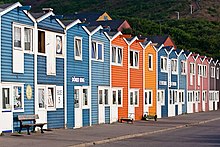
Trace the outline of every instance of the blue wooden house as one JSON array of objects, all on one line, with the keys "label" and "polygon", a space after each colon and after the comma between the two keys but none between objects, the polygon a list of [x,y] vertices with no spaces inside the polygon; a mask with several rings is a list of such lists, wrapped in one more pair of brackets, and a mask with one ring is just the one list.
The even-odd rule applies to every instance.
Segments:
[{"label": "blue wooden house", "polygon": [[66,52],[65,47],[64,29],[65,27],[54,13],[53,13],[51,8],[43,9],[44,12],[40,13],[31,13],[36,20],[36,33],[37,38],[35,43],[36,47],[35,54],[35,61],[36,59],[35,66],[36,64],[35,71],[36,76],[35,79],[35,90],[36,88],[35,97],[35,114],[39,114],[39,118],[36,122],[47,123],[46,128],[64,128],[65,124],[64,97],[65,89],[64,87],[65,83],[64,76],[65,66],[65,56]]},{"label": "blue wooden house", "polygon": [[90,69],[91,87],[91,123],[94,124],[106,123],[110,123],[110,102],[111,104],[110,95],[110,90],[111,84],[110,73],[110,39],[105,31],[107,30],[102,27],[103,26],[90,26],[86,28],[90,31],[90,38],[89,42],[90,48],[90,59],[91,65]]},{"label": "blue wooden house", "polygon": [[34,35],[34,19],[24,10],[31,7],[24,8],[18,1],[17,3],[0,5],[0,43],[0,66],[1,64],[0,73],[0,89],[1,93],[0,106],[0,132],[12,132],[18,129],[19,123],[17,120],[17,114],[35,114],[34,103],[34,92],[35,94],[34,85],[34,52],[33,39],[35,39]]},{"label": "blue wooden house", "polygon": [[178,66],[177,64],[178,68],[178,97],[177,104],[178,102],[177,109],[179,109],[175,111],[178,111],[178,115],[183,114],[187,112],[187,76],[186,78],[187,74],[187,63],[186,59],[187,61],[186,55],[185,55],[183,50],[179,49],[177,49],[175,50],[178,56]]},{"label": "blue wooden house", "polygon": [[62,21],[66,26],[66,39],[67,37],[66,44],[66,71],[67,97],[67,128],[78,128],[91,125],[91,100],[90,75],[90,56],[89,41],[90,37],[87,29],[80,20],[68,20]]},{"label": "blue wooden house", "polygon": [[[157,61],[158,61],[157,65],[158,87],[158,94],[162,95],[162,99],[163,99],[161,103],[157,103],[157,109],[160,109],[156,111],[158,112],[161,111],[161,117],[166,117],[170,116],[169,111],[170,111],[173,113],[175,113],[175,106],[173,97],[172,96],[170,100],[170,92],[169,90],[171,86],[171,78],[172,76],[171,71],[171,67],[170,58],[169,56],[173,49],[173,47],[168,46],[164,47],[162,46],[158,48],[158,50],[157,57],[158,55]],[[171,108],[172,106],[172,110],[170,110]]]}]

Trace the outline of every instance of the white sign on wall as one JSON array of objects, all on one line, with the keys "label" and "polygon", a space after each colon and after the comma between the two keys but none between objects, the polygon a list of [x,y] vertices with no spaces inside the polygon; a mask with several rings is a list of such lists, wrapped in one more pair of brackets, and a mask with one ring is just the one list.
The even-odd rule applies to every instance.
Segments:
[{"label": "white sign on wall", "polygon": [[159,81],[159,85],[167,85],[167,81]]},{"label": "white sign on wall", "polygon": [[79,83],[84,83],[85,82],[85,78],[83,77],[74,77],[76,76],[72,77],[72,82]]},{"label": "white sign on wall", "polygon": [[56,108],[63,108],[63,86],[56,86]]},{"label": "white sign on wall", "polygon": [[176,86],[177,85],[176,82],[171,82],[172,87],[173,86]]}]

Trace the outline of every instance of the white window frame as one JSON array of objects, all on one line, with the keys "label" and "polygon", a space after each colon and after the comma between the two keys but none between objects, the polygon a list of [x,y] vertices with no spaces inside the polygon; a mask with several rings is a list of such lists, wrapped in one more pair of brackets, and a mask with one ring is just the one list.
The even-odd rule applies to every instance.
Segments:
[{"label": "white window frame", "polygon": [[[110,104],[110,99],[111,97],[110,92],[110,88],[109,87],[99,86],[98,89],[98,104],[100,105],[109,106]],[[102,104],[99,103],[100,97],[99,98],[99,93],[100,89],[102,92]],[[105,90],[108,90],[108,99],[106,104],[105,95]]]},{"label": "white window frame", "polygon": [[[153,107],[153,90],[145,90],[145,95],[144,95],[145,97],[147,93],[147,105],[151,107],[152,105]],[[146,102],[145,104],[146,100],[146,96],[144,99],[144,103],[146,106]],[[150,98],[149,100],[150,96],[149,98],[150,94],[151,92],[151,105],[150,102]]]},{"label": "white window frame", "polygon": [[[104,61],[104,43],[96,41],[92,41],[91,52],[91,59],[95,61],[105,62]],[[98,59],[98,46],[101,45],[102,47],[102,59]],[[95,44],[96,50],[94,59],[92,56],[93,44],[94,42]]]},{"label": "white window frame", "polygon": [[[132,54],[130,53],[133,52],[133,58],[132,56],[133,60],[133,65],[131,65],[131,58],[129,62],[129,64],[131,68],[135,68],[138,69],[139,67],[139,63],[140,53],[139,55],[140,52],[136,50],[130,50],[130,52],[128,53]],[[136,52],[138,56],[137,65],[136,67],[135,65],[136,61],[135,58],[135,54]],[[130,58],[130,54],[129,56],[129,58]]]},{"label": "white window frame", "polygon": [[[167,72],[168,70],[168,58],[163,56],[159,57],[161,58],[160,61],[160,66],[161,72]],[[162,66],[162,59],[163,61],[163,68],[162,68],[161,64]],[[166,60],[166,64],[165,62]]]},{"label": "white window frame", "polygon": [[219,67],[217,67],[216,70],[216,79],[219,79]]},{"label": "white window frame", "polygon": [[[111,61],[112,65],[118,66],[122,66],[123,64],[123,47],[112,45],[111,49],[112,51],[111,57]],[[114,47],[116,51],[115,52],[115,62],[112,60],[113,56],[113,49]],[[121,63],[119,63],[119,58],[118,60],[119,54],[119,50],[121,50]]]},{"label": "white window frame", "polygon": [[[57,58],[58,57],[64,58],[65,54],[65,50],[64,41],[64,35],[62,34],[55,34],[55,37],[56,41],[55,39],[56,45],[56,54],[55,52]],[[61,52],[63,53],[58,53],[57,50],[57,43],[58,45],[57,38],[58,36],[61,37]]]},{"label": "white window frame", "polygon": [[203,65],[203,77],[207,77],[207,66],[205,65]]},{"label": "white window frame", "polygon": [[[160,101],[162,103],[160,104],[164,106],[165,104],[165,90],[157,90],[157,101]],[[163,96],[162,94],[163,92]]]},{"label": "white window frame", "polygon": [[202,94],[202,101],[206,101],[204,102],[207,103],[207,91],[204,91],[203,89]]},{"label": "white window frame", "polygon": [[[19,50],[23,51],[24,49],[24,27],[21,25],[13,23],[12,28],[13,26],[13,34],[12,32],[13,37],[11,38],[13,38],[12,43],[13,41],[13,49],[15,50]],[[21,47],[15,47],[14,41],[15,37],[15,27],[20,28],[21,32],[20,36],[21,40]]]},{"label": "white window frame", "polygon": [[[55,111],[56,109],[56,92],[55,94],[56,90],[56,86],[54,85],[48,85],[50,86],[46,86],[46,92],[47,90],[46,95],[47,93],[46,98],[47,110],[50,111]],[[53,100],[53,106],[49,106],[48,99],[49,101],[49,88],[53,88],[53,92],[54,98],[53,97],[54,102]]]},{"label": "white window frame", "polygon": [[[139,105],[139,89],[130,89],[129,92],[129,106],[130,104],[130,98],[132,92],[133,94],[133,105],[136,107],[140,106]],[[137,104],[135,104],[135,94],[137,91]]]},{"label": "white window frame", "polygon": [[[2,84],[1,89],[1,96],[2,98],[3,90],[2,92],[3,88],[9,88],[9,101],[10,105],[9,103],[9,108],[3,109],[3,106],[2,109],[3,113],[5,111],[20,112],[24,112],[24,84],[18,83],[14,83],[10,84]],[[21,90],[21,97],[22,101],[21,99],[22,105],[21,103],[22,107],[23,108],[18,109],[15,109],[14,106],[15,102],[14,99],[13,88],[15,87],[19,87],[23,88]],[[1,104],[1,105],[3,104],[3,100]]]},{"label": "white window frame", "polygon": [[171,59],[171,68],[172,74],[178,74],[178,65],[177,67],[178,63],[177,59]]},{"label": "white window frame", "polygon": [[[153,54],[148,54],[148,69],[151,71],[153,71]],[[151,60],[151,65],[149,62],[150,58]]]},{"label": "white window frame", "polygon": [[[75,36],[74,39],[74,59],[77,60],[82,60],[82,37]],[[76,40],[80,40],[80,48],[81,46],[80,51],[80,56],[77,56],[76,53]]]},{"label": "white window frame", "polygon": [[215,78],[215,67],[213,66],[211,66],[211,78]]},{"label": "white window frame", "polygon": [[[37,30],[38,34],[37,32],[38,36],[38,39],[39,37],[39,32],[44,32],[44,39],[45,47],[44,45],[45,52],[43,53],[44,52],[39,52],[39,51],[38,48],[39,50],[39,46],[38,44],[37,53],[37,54],[43,56],[47,56],[46,42],[46,39],[47,35],[46,37],[47,33],[46,35],[47,31],[39,29]],[[38,43],[39,44],[39,39],[38,40],[37,44]]]},{"label": "white window frame", "polygon": [[185,60],[182,60],[181,63],[181,73],[182,75],[186,75],[187,73],[187,64]]},{"label": "white window frame", "polygon": [[203,65],[199,64],[197,65],[198,69],[198,76],[203,76],[203,67],[202,69]]},{"label": "white window frame", "polygon": [[195,75],[195,63],[190,62],[190,74]]},{"label": "white window frame", "polygon": [[[115,105],[117,104],[118,107],[122,107],[123,105],[123,88],[118,88],[114,87],[113,89],[112,87],[112,95],[111,93],[112,104]],[[116,93],[116,102],[117,103],[113,104],[113,91],[117,92]],[[119,104],[118,98],[118,94],[120,90],[121,92],[121,104]]]},{"label": "white window frame", "polygon": [[[34,31],[32,27],[24,27],[24,30],[25,31],[25,28],[26,29],[30,29],[31,31],[31,40],[30,38],[31,41],[30,46],[30,50],[25,50],[25,38],[24,41],[24,52],[27,53],[33,54],[34,50],[33,52],[33,38],[34,34],[33,36]],[[25,35],[25,33],[26,32],[24,32],[24,37]]]}]

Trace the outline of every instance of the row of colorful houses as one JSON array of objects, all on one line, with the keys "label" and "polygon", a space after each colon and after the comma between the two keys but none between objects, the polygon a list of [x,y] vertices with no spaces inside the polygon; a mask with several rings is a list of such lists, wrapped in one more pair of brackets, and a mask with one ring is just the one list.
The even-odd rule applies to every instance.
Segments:
[{"label": "row of colorful houses", "polygon": [[100,25],[96,26],[86,24],[78,19],[72,20],[59,20],[57,15],[53,13],[52,9],[47,8],[41,13],[29,13],[29,6],[22,6],[19,2],[14,4],[5,4],[0,6],[0,66],[0,89],[1,93],[0,98],[0,132],[12,132],[18,130],[19,124],[17,117],[20,114],[38,114],[40,118],[36,121],[47,123],[44,128],[79,128],[85,126],[90,126],[95,124],[110,123],[118,121],[121,117],[130,117],[136,120],[141,120],[144,114],[155,115],[159,118],[164,117],[169,117],[189,113],[214,110],[220,108],[219,99],[220,84],[219,77],[220,62],[211,58],[179,49],[176,49],[175,45],[168,35],[161,44],[150,37],[140,37],[123,34],[119,31],[114,32]]}]

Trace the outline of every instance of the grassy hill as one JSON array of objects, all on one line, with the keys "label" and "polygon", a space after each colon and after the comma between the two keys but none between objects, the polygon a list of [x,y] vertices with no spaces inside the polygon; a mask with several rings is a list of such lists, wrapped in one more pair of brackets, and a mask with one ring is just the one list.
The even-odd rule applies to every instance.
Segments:
[{"label": "grassy hill", "polygon": [[[205,55],[220,59],[220,4],[219,0],[138,0],[134,1],[130,0],[79,0],[81,1],[75,0],[20,0],[21,3],[33,6],[32,11],[39,12],[44,7],[52,7],[55,13],[60,14],[66,14],[78,12],[92,12],[106,11],[115,19],[127,19],[131,25],[133,29],[132,34],[137,35],[141,34],[144,35],[156,35],[169,34],[175,42],[178,48],[189,50]],[[190,5],[193,5],[193,14],[190,13]],[[15,0],[6,0],[1,2],[4,3],[10,2]],[[177,10],[180,15],[180,19],[177,21]]]}]

